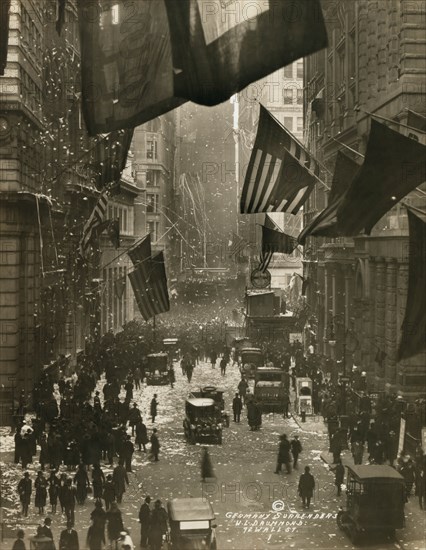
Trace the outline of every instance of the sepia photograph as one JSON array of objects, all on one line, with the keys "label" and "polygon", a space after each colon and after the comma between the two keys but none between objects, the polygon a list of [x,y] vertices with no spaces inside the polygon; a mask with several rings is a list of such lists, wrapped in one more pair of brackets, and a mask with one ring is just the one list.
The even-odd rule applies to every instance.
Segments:
[{"label": "sepia photograph", "polygon": [[0,550],[425,550],[426,539],[426,0],[0,0]]}]

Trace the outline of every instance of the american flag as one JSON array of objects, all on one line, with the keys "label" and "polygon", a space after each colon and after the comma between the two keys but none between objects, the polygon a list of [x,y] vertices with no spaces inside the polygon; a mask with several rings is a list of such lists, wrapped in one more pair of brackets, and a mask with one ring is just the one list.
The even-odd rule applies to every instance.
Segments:
[{"label": "american flag", "polygon": [[229,252],[231,256],[238,256],[244,249],[247,245],[248,244],[246,240],[235,233],[233,233],[232,242],[230,245]]},{"label": "american flag", "polygon": [[89,218],[85,223],[79,245],[79,254],[81,258],[86,259],[89,248],[91,244],[92,240],[100,226],[104,223],[108,204],[108,197],[106,192],[104,191],[100,196]]},{"label": "american flag", "polygon": [[320,168],[319,164],[284,126],[267,111],[264,107],[260,105],[260,115],[257,133],[243,187],[240,204],[240,213],[279,212],[288,212],[296,214],[307,199],[315,184],[319,180]]}]

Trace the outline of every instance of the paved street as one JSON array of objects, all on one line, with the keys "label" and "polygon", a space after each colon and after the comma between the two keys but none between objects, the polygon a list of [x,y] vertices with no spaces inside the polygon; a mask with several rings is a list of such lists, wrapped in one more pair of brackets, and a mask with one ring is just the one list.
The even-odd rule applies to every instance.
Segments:
[{"label": "paved street", "polygon": [[[125,525],[130,528],[135,543],[139,543],[138,511],[145,493],[164,501],[173,497],[204,496],[211,501],[217,516],[218,550],[241,550],[275,548],[294,548],[305,550],[312,548],[335,549],[352,547],[347,537],[337,529],[335,517],[340,505],[344,504],[344,497],[337,498],[332,475],[320,455],[327,447],[324,425],[319,418],[309,418],[305,424],[298,425],[293,418],[287,420],[278,415],[267,415],[259,432],[251,432],[244,416],[240,425],[231,422],[230,428],[224,430],[223,445],[208,445],[217,479],[203,484],[200,479],[200,466],[201,446],[186,443],[183,434],[184,399],[190,390],[211,384],[226,390],[226,409],[231,414],[230,403],[239,379],[238,367],[229,367],[225,379],[220,374],[220,368],[201,363],[195,370],[191,385],[185,380],[176,364],[176,387],[144,387],[135,393],[135,400],[141,408],[150,433],[152,425],[148,416],[149,403],[154,393],[159,395],[159,415],[155,425],[158,429],[162,446],[159,463],[151,463],[144,453],[135,452],[133,464],[134,473],[130,474],[130,485],[121,507]],[[40,519],[33,506],[29,517],[23,521],[16,512],[19,508],[15,493],[11,504],[11,490],[20,474],[20,467],[12,464],[11,437],[4,435],[2,439],[3,498],[5,498],[3,515],[5,540],[1,544],[1,550],[12,547],[9,540],[17,526],[23,526],[27,535],[31,535]],[[424,516],[413,496],[407,507],[407,528],[398,534],[399,544],[378,544],[367,548],[402,548],[415,550],[423,547]],[[283,433],[292,434],[299,433],[303,449],[298,473],[274,475],[278,436]],[[310,465],[317,484],[314,501],[310,510],[304,511],[297,493],[298,476],[304,465]],[[77,506],[76,520],[81,546],[85,541],[93,501],[90,496],[84,506]],[[53,530],[57,541],[59,531],[65,527],[65,518],[58,513],[53,516]],[[39,463],[33,463],[31,470],[37,470]],[[110,470],[106,465],[104,470],[107,474]]]}]

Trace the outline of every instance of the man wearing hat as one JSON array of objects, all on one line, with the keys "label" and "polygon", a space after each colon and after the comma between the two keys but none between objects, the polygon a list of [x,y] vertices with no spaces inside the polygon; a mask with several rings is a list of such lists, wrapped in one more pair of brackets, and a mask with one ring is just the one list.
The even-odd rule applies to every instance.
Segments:
[{"label": "man wearing hat", "polygon": [[51,519],[52,518],[49,517],[45,518],[44,523],[42,527],[42,531],[41,531],[43,535],[53,540],[53,534],[51,528],[50,529],[51,523]]},{"label": "man wearing hat", "polygon": [[151,512],[150,508],[151,496],[147,495],[144,502],[141,507],[139,513],[139,520],[141,528],[141,540],[140,544],[141,548],[147,548],[148,544],[148,535],[150,527]]},{"label": "man wearing hat", "polygon": [[29,472],[25,472],[23,477],[18,484],[17,490],[19,495],[22,506],[22,512],[24,516],[28,516],[28,508],[30,503],[32,490],[32,480],[30,479]]},{"label": "man wearing hat", "polygon": [[293,456],[293,468],[297,470],[298,463],[298,459],[299,455],[302,451],[302,446],[300,440],[299,442],[299,437],[296,433],[293,438],[290,442],[291,451]]},{"label": "man wearing hat", "polygon": [[68,520],[67,524],[67,528],[61,532],[60,536],[59,545],[59,550],[79,550],[79,541],[77,531],[73,529],[73,522]]},{"label": "man wearing hat", "polygon": [[277,462],[275,473],[279,474],[281,471],[282,464],[285,464],[287,472],[289,475],[291,472],[290,449],[290,444],[287,438],[287,434],[280,435],[280,442],[278,451]]}]

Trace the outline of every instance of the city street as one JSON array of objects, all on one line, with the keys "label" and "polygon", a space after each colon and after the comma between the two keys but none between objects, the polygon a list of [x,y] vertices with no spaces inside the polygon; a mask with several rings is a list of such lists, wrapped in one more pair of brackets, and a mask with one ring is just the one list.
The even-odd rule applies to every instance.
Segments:
[{"label": "city street", "polygon": [[[202,496],[211,501],[216,514],[218,550],[244,550],[274,548],[294,548],[304,550],[311,548],[336,549],[353,547],[348,538],[338,530],[335,518],[340,506],[344,504],[344,496],[337,498],[332,474],[319,455],[327,448],[327,438],[323,424],[319,417],[308,419],[302,430],[293,418],[287,420],[278,415],[264,415],[261,431],[251,432],[243,415],[240,425],[232,421],[231,400],[239,379],[238,366],[229,366],[225,378],[221,377],[219,367],[212,369],[210,364],[200,363],[196,368],[190,385],[182,375],[176,362],[176,383],[174,389],[162,386],[142,386],[141,390],[135,392],[135,400],[142,411],[150,435],[152,424],[148,415],[150,401],[154,393],[158,393],[159,415],[154,426],[158,427],[161,446],[160,462],[150,462],[144,453],[134,452],[133,473],[129,474],[130,484],[121,506],[125,526],[129,527],[135,544],[139,544],[138,512],[144,496],[148,494],[165,502],[172,497]],[[208,445],[216,477],[203,484],[200,478],[201,446],[187,443],[183,435],[184,401],[189,392],[210,384],[225,390],[225,407],[231,418],[230,428],[224,428],[223,445]],[[14,490],[21,473],[21,466],[13,464],[12,437],[3,434],[1,441],[3,516],[4,539],[1,545],[1,550],[10,548],[12,533],[19,525],[24,528],[27,537],[34,534],[36,526],[42,519],[35,511],[32,498],[29,518],[20,519],[18,498]],[[365,548],[401,548],[414,550],[423,548],[424,514],[418,507],[417,499],[413,497],[406,508],[406,528],[397,535],[398,543],[370,545]],[[283,432],[290,436],[298,432],[303,447],[298,470],[290,474],[274,475],[278,438]],[[297,491],[298,478],[305,465],[310,465],[316,481],[315,497],[310,510],[303,510]],[[85,504],[76,508],[76,525],[82,548],[85,542],[93,501],[90,495]],[[52,516],[55,541],[65,526],[65,517],[58,513]],[[40,465],[36,462],[28,468],[32,473]],[[106,475],[111,471],[108,465],[101,464]]]}]

